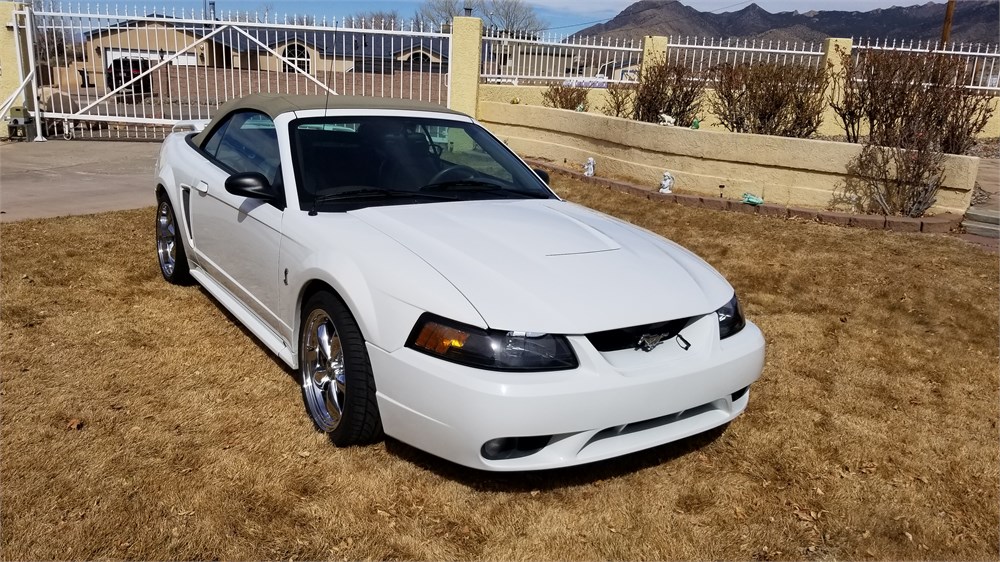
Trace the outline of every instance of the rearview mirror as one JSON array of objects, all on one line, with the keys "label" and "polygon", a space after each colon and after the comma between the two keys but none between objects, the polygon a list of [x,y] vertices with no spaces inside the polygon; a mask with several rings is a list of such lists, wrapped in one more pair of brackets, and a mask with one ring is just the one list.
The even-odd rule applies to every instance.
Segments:
[{"label": "rearview mirror", "polygon": [[271,192],[271,187],[269,182],[265,176],[258,172],[245,172],[235,174],[227,178],[225,185],[226,191],[231,194],[266,201],[274,201],[274,196]]},{"label": "rearview mirror", "polygon": [[550,181],[550,177],[548,173],[544,170],[537,168],[533,170],[546,185],[548,185]]}]

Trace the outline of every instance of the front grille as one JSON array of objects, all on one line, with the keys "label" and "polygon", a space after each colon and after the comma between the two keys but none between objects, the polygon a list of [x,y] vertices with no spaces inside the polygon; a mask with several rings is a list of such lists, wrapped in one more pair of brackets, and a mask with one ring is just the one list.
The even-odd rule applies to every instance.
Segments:
[{"label": "front grille", "polygon": [[608,352],[629,349],[637,349],[640,338],[644,335],[664,335],[663,339],[666,340],[674,337],[697,318],[691,317],[656,323],[591,333],[586,335],[591,344],[600,352]]}]

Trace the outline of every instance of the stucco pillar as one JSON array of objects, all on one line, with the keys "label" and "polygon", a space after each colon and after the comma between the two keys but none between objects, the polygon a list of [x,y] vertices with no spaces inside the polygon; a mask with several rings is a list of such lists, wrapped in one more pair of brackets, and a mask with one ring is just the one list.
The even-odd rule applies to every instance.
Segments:
[{"label": "stucco pillar", "polygon": [[640,83],[649,65],[645,64],[648,61],[652,62],[656,61],[665,60],[669,44],[669,38],[664,36],[644,36],[642,41],[643,53],[643,63],[640,68]]},{"label": "stucco pillar", "polygon": [[[825,68],[831,84],[842,71],[844,66],[841,54],[850,57],[852,51],[853,43],[852,39],[836,38],[828,38],[824,40],[823,51],[823,56],[821,60],[821,68]],[[834,102],[839,102],[843,92],[833,90]]]},{"label": "stucco pillar", "polygon": [[477,117],[478,93],[482,47],[482,22],[479,18],[467,17],[454,17],[451,39],[451,55],[449,67],[448,108],[465,113],[473,117]]},{"label": "stucco pillar", "polygon": [[[14,11],[21,8],[21,4],[13,2],[0,2],[0,104],[6,101],[8,97],[16,91],[22,79],[19,73],[19,63],[20,51],[17,47],[14,29],[8,25],[14,21]],[[17,105],[22,104],[24,99],[22,95],[15,103]],[[22,35],[21,40],[25,40]],[[27,63],[23,63],[25,68]]]}]

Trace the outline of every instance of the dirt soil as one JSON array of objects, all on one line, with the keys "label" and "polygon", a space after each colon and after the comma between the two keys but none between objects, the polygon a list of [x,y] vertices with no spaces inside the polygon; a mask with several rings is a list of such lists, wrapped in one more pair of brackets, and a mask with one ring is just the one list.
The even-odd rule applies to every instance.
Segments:
[{"label": "dirt soil", "polygon": [[[735,285],[748,317],[762,328],[768,343],[766,370],[752,389],[748,411],[725,429],[623,458],[568,470],[498,475],[462,469],[390,439],[374,446],[337,449],[311,428],[293,375],[198,287],[171,287],[161,279],[153,253],[153,209],[0,224],[0,369],[0,549],[3,559],[306,559],[617,560],[625,559],[884,560],[997,560],[1000,464],[998,457],[998,264],[995,257],[953,238],[869,231],[660,204],[557,176],[553,182],[564,196],[672,238],[707,259]],[[670,278],[657,286],[621,289],[669,293]]]}]

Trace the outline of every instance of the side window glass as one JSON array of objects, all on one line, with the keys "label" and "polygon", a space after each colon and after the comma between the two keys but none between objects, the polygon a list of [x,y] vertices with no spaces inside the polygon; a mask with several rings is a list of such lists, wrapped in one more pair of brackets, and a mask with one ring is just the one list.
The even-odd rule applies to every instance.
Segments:
[{"label": "side window glass", "polygon": [[213,157],[215,157],[221,142],[221,140],[231,120],[227,120],[217,129],[211,135],[203,147],[203,150]]},{"label": "side window glass", "polygon": [[[264,175],[273,186],[277,178],[280,162],[276,131],[273,121],[266,115],[254,112],[244,112],[233,115],[221,135],[217,150],[214,155],[217,160],[237,172],[258,172]],[[214,139],[213,137],[206,145],[206,151]]]}]

